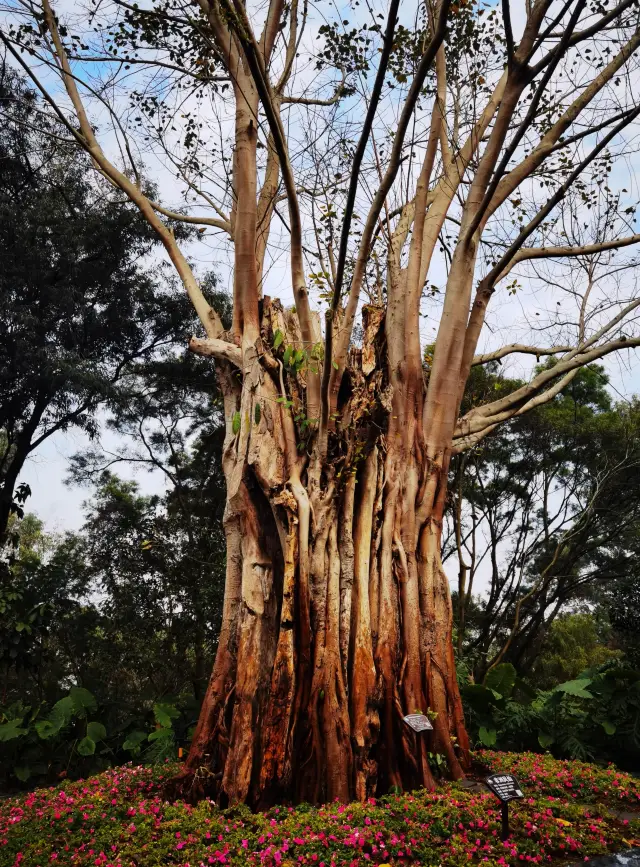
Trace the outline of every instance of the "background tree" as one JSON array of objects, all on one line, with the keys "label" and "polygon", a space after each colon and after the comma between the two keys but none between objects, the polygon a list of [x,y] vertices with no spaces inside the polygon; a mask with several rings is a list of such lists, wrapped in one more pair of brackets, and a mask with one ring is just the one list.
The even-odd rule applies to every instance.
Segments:
[{"label": "background tree", "polygon": [[[462,4],[404,5],[392,0],[384,12],[331,9],[318,29],[307,6],[272,0],[266,9],[250,9],[237,0],[101,5],[70,34],[48,3],[22,0],[4,40],[13,59],[31,75],[52,110],[102,173],[135,204],[159,237],[184,284],[206,336],[191,339],[191,350],[218,359],[226,425],[225,445],[227,576],[219,650],[188,758],[176,787],[196,797],[207,790],[223,800],[264,804],[286,795],[309,800],[361,798],[391,786],[434,785],[426,755],[401,719],[406,712],[431,709],[435,725],[429,748],[444,754],[456,779],[468,764],[468,744],[454,664],[451,603],[440,551],[450,458],[474,447],[500,424],[554,399],[588,363],[640,343],[633,320],[640,301],[625,285],[578,282],[558,317],[557,280],[538,281],[540,263],[613,255],[639,240],[631,225],[634,204],[613,186],[612,165],[622,158],[640,112],[633,85],[640,34],[636,4],[627,0],[608,7],[537,0],[516,11]],[[233,254],[233,322],[228,331],[208,302],[166,220],[180,215],[145,193],[136,161],[145,144],[174,167],[189,199],[202,200],[209,212],[184,217],[228,242]],[[541,344],[515,343],[476,356],[491,299],[508,274],[511,290],[525,279],[545,327],[511,328],[511,334],[536,332]],[[459,413],[471,366],[517,353],[558,358],[511,391]],[[293,310],[261,293],[278,240],[274,218],[285,221]],[[438,324],[428,376],[422,370],[421,312]],[[122,150],[118,156],[89,119],[85,102],[94,98]],[[324,335],[310,305],[310,284],[325,303]],[[56,71],[66,96],[46,85]],[[129,91],[108,104],[119,81]],[[358,313],[363,321],[360,341],[353,327]]]},{"label": "background tree", "polygon": [[[607,390],[607,378],[601,366],[588,366],[552,402],[505,426],[480,448],[455,460],[453,472],[451,526],[445,553],[458,555],[459,581],[456,603],[458,648],[470,659],[476,679],[481,681],[490,665],[510,661],[522,676],[530,673],[553,622],[563,612],[581,605],[599,606],[620,582],[628,581],[636,571],[637,555],[635,540],[640,514],[635,482],[640,459],[638,409],[634,402],[613,405]],[[486,369],[470,381],[469,398],[485,390],[510,388],[514,383]],[[473,589],[486,580],[487,592],[472,601]]]},{"label": "background tree", "polygon": [[609,648],[611,628],[607,622],[587,612],[573,614],[561,615],[551,625],[547,632],[546,639],[532,670],[531,679],[540,689],[551,689],[560,683],[576,679],[583,672],[589,669],[593,669],[621,656],[621,652]]},{"label": "background tree", "polygon": [[0,73],[0,110],[3,120],[0,136],[0,229],[4,261],[0,278],[0,319],[2,326],[0,352],[0,540],[4,539],[18,479],[27,457],[55,432],[73,427],[95,434],[97,409],[121,389],[135,361],[174,348],[189,327],[188,308],[161,268],[142,270],[140,262],[158,242],[145,220],[92,171],[88,158],[66,139],[63,125],[43,115],[41,102],[5,62]]},{"label": "background tree", "polygon": [[[101,584],[112,593],[125,592],[131,595],[131,611],[135,613],[136,573],[143,583],[155,574],[157,598],[174,614],[166,637],[172,646],[180,646],[194,658],[185,659],[182,675],[189,670],[195,698],[202,701],[210,671],[212,643],[217,644],[224,583],[224,536],[222,528],[224,480],[220,461],[224,431],[220,393],[211,364],[195,355],[178,358],[152,360],[134,366],[124,395],[108,404],[113,414],[108,424],[121,435],[119,452],[107,452],[99,445],[76,456],[72,462],[71,481],[98,485],[106,494],[103,507],[96,508],[88,521],[94,567],[101,561]],[[122,491],[123,504],[115,494],[120,484],[109,472],[121,464],[163,472],[167,488],[159,514],[160,502],[132,497],[127,485]],[[145,505],[133,510],[136,541],[129,536],[127,500]],[[225,297],[211,293],[223,316],[229,315]],[[104,531],[112,519],[116,522],[111,533]],[[148,616],[148,628],[154,630],[153,618]]]},{"label": "background tree", "polygon": [[[165,498],[141,496],[134,485],[105,472],[98,478],[92,499],[85,504],[86,522],[81,531],[54,538],[44,533],[40,522],[28,515],[12,529],[21,541],[10,566],[10,580],[0,596],[0,657],[2,692],[0,699],[0,742],[2,746],[3,784],[16,785],[14,780],[52,782],[58,774],[79,776],[140,756],[146,761],[177,756],[177,747],[188,740],[188,729],[194,725],[219,634],[224,567],[217,494],[203,515],[192,514],[189,539],[182,513],[173,509],[170,491]],[[67,697],[70,686],[90,693],[92,709],[104,731],[99,748],[88,754],[78,750],[78,742],[85,735],[84,722],[67,720],[60,732],[43,729]],[[154,723],[163,721],[160,738],[154,740]]]}]

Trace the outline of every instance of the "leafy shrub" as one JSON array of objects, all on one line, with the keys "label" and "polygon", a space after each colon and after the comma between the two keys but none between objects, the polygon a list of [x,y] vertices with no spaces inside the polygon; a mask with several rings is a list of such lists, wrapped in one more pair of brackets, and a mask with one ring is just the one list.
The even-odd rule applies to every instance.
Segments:
[{"label": "leafy shrub", "polygon": [[615,761],[623,767],[637,768],[640,760],[640,672],[615,659],[598,668],[585,671],[575,679],[561,684],[549,691],[538,691],[520,679],[511,664],[499,665],[489,671],[483,684],[468,684],[462,688],[472,737],[482,746],[518,750],[548,749],[557,757],[604,762]]},{"label": "leafy shrub", "polygon": [[152,718],[131,719],[117,730],[109,732],[100,718],[97,701],[89,690],[75,686],[70,689],[68,694],[47,709],[45,705],[31,706],[18,701],[0,711],[0,764],[5,773],[5,784],[18,781],[23,783],[57,779],[68,776],[73,778],[102,770],[136,757],[150,763],[177,758],[179,746],[189,735],[186,724],[190,720],[169,700],[154,704]]}]

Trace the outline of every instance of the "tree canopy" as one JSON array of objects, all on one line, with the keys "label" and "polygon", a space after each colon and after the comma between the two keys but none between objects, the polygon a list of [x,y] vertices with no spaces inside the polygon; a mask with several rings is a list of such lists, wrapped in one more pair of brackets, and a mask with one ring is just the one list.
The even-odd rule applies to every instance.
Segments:
[{"label": "tree canopy", "polygon": [[0,343],[0,538],[4,536],[12,508],[17,479],[29,454],[54,433],[74,426],[95,435],[98,407],[124,393],[134,365],[146,357],[176,351],[189,328],[188,308],[167,274],[158,266],[140,267],[157,243],[156,237],[134,209],[124,204],[105,181],[95,177],[87,157],[61,137],[61,124],[42,116],[42,103],[25,82],[4,63],[0,83],[0,110],[4,117],[0,132],[0,229],[4,263],[0,275],[0,315],[3,339]]}]

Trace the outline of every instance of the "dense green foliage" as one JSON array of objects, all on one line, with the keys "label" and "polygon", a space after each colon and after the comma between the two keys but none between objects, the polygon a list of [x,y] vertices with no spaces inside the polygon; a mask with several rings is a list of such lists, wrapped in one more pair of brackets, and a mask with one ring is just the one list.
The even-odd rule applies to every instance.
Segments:
[{"label": "dense green foliage", "polygon": [[467,684],[462,687],[472,734],[480,744],[508,750],[549,750],[556,756],[605,762],[613,761],[630,770],[636,769],[640,760],[640,672],[614,659],[597,668],[581,672],[577,678],[561,683],[545,691],[536,689],[518,677],[511,663],[501,664],[489,670],[483,684]]},{"label": "dense green foliage", "polygon": [[393,796],[361,804],[272,808],[268,813],[253,814],[243,806],[221,812],[207,799],[196,807],[164,801],[160,788],[163,780],[176,769],[171,765],[152,768],[127,767],[56,789],[38,790],[23,798],[5,801],[0,808],[0,858],[11,867],[38,867],[44,863],[104,867],[172,865],[182,867],[199,864],[287,866],[312,864],[322,867],[359,867],[366,864],[485,865],[568,862],[629,848],[640,831],[640,821],[621,820],[615,811],[621,807],[636,807],[640,801],[639,781],[610,769],[604,772],[590,765],[560,763],[530,755],[521,756],[486,753],[478,757],[496,770],[516,768],[527,797],[511,809],[511,836],[504,844],[500,839],[500,806],[492,794],[468,791],[453,783],[442,787],[437,793]]},{"label": "dense green foliage", "polygon": [[[195,315],[183,291],[172,284],[151,256],[157,241],[146,222],[95,175],[88,159],[58,135],[62,130],[41,121],[39,100],[5,64],[0,75],[3,124],[0,133],[0,244],[4,253],[0,279],[0,369],[0,764],[3,784],[76,776],[129,759],[133,751],[124,746],[134,732],[154,733],[159,704],[178,709],[170,730],[133,750],[146,759],[175,756],[196,716],[217,643],[224,581],[223,480],[221,469],[222,409],[214,365],[185,351]],[[26,458],[47,438],[73,426],[90,435],[93,446],[75,457],[71,473],[74,482],[89,485],[92,495],[85,507],[85,524],[80,532],[54,538],[25,508],[39,498],[18,480]],[[164,495],[143,496],[137,485],[114,474],[123,465],[162,472],[166,483]],[[210,275],[202,279],[203,290],[226,322],[230,306]],[[80,688],[93,695],[90,713],[80,714],[68,691]],[[105,450],[98,435],[107,424],[119,435],[120,451]],[[106,731],[88,750],[87,725],[97,723]]]},{"label": "dense green foliage", "polygon": [[[94,499],[87,504],[87,520],[83,531],[55,540],[44,537],[37,521],[25,519],[20,526],[22,545],[10,568],[12,582],[0,611],[4,692],[0,713],[0,765],[9,780],[54,779],[61,774],[82,775],[129,759],[131,739],[153,734],[151,742],[135,742],[133,752],[149,761],[176,755],[195,719],[212,660],[218,635],[224,572],[223,545],[220,528],[221,499],[210,462],[203,454],[211,444],[198,439],[188,462],[185,455],[181,504],[174,489],[163,498],[140,496],[133,482],[125,482],[106,472],[101,475]],[[72,712],[66,696],[71,682],[81,686],[93,696],[91,716],[107,729],[97,749],[86,756],[78,748],[87,719]],[[155,733],[158,706],[177,708],[159,735]],[[52,716],[62,723],[44,737],[39,722]],[[207,467],[202,478],[197,473],[199,461]]]},{"label": "dense green foliage", "polygon": [[0,753],[2,765],[17,780],[24,783],[50,778],[80,777],[124,762],[134,757],[153,763],[178,757],[179,744],[188,740],[187,723],[193,718],[194,702],[189,696],[173,704],[169,696],[153,705],[152,714],[130,715],[125,724],[114,725],[114,706],[99,707],[95,697],[88,689],[73,686],[68,693],[49,707],[44,704],[29,706],[19,701],[5,708],[0,726]]},{"label": "dense green foliage", "polygon": [[577,679],[583,671],[603,665],[611,660],[622,658],[623,651],[612,647],[613,632],[606,616],[606,610],[599,606],[595,613],[583,612],[562,615],[552,622],[547,632],[539,653],[533,664],[530,677],[532,682],[540,689],[552,689],[562,682]]},{"label": "dense green foliage", "polygon": [[88,158],[67,142],[62,125],[43,119],[37,98],[5,63],[0,72],[0,105],[4,119],[0,129],[0,246],[4,256],[0,273],[0,320],[2,324],[0,356],[0,539],[4,539],[10,514],[19,507],[26,489],[16,489],[18,477],[29,454],[54,433],[74,427],[95,435],[98,429],[97,413],[107,400],[125,399],[133,366],[141,361],[165,356],[183,342],[194,316],[185,297],[161,267],[142,266],[158,242],[149,226],[132,206],[124,206],[108,183],[97,179]]}]

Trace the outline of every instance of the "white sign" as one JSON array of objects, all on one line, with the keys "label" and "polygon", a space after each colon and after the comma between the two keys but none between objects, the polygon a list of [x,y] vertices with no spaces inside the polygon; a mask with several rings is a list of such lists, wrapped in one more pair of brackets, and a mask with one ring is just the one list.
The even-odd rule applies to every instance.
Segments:
[{"label": "white sign", "polygon": [[433,727],[428,717],[423,714],[410,714],[403,718],[405,723],[416,732],[420,732],[433,730]]}]

